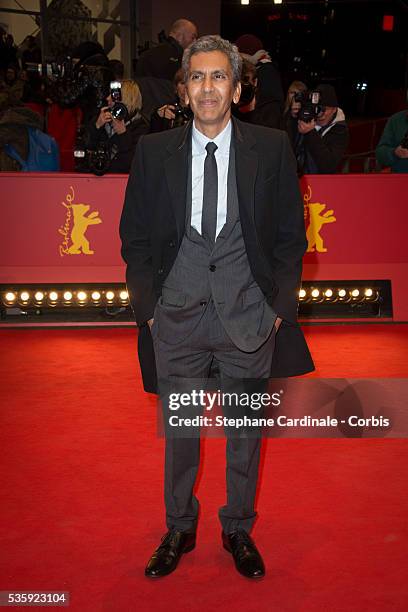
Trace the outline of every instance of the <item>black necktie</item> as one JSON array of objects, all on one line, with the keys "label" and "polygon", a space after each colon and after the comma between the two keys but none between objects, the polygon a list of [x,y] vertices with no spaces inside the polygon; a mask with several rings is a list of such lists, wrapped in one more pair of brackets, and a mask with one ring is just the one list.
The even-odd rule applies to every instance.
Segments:
[{"label": "black necktie", "polygon": [[218,184],[217,165],[215,157],[215,152],[218,147],[214,142],[208,142],[206,146],[207,154],[204,164],[204,178],[203,197],[202,220],[202,234],[210,243],[213,247],[216,237],[217,215]]}]

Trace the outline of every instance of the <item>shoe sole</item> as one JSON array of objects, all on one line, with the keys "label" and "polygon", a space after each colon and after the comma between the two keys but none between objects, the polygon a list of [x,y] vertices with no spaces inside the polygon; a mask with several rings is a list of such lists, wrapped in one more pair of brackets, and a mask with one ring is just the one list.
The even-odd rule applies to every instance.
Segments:
[{"label": "shoe sole", "polygon": [[195,548],[196,544],[197,543],[194,543],[183,549],[182,553],[176,566],[168,572],[160,574],[146,574],[145,572],[145,577],[149,578],[150,579],[158,579],[167,576],[172,573],[176,570],[183,554],[191,552]]}]

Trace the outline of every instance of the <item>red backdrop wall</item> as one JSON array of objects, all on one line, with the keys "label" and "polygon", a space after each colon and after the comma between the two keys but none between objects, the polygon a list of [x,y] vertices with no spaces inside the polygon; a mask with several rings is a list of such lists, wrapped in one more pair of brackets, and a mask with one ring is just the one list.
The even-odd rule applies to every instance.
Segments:
[{"label": "red backdrop wall", "polygon": [[[124,282],[124,266],[120,256],[120,244],[118,228],[127,178],[123,175],[107,175],[103,177],[75,174],[25,174],[1,173],[0,178],[2,221],[0,228],[0,283],[25,283]],[[301,183],[309,247],[304,259],[304,280],[392,280],[394,320],[408,320],[408,252],[407,245],[408,177],[401,175],[327,175],[302,177]]]}]

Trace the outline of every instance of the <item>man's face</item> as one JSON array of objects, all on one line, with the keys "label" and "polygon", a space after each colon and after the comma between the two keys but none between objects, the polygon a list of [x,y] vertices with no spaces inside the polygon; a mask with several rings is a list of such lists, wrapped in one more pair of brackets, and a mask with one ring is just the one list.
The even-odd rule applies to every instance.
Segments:
[{"label": "man's face", "polygon": [[193,42],[198,38],[198,32],[196,26],[191,23],[185,26],[182,32],[179,42],[181,46],[185,49]]},{"label": "man's face", "polygon": [[316,120],[316,124],[320,126],[324,126],[328,124],[337,110],[337,107],[326,106],[324,112],[320,113]]},{"label": "man's face", "polygon": [[[189,103],[194,115],[196,125],[199,130],[213,138],[225,128],[231,115],[231,101],[238,102],[240,95],[241,87],[239,82],[234,87],[231,65],[227,55],[219,51],[210,52],[201,52],[193,55],[190,61],[189,74],[186,86],[186,102]],[[206,130],[212,132],[207,134]]]}]

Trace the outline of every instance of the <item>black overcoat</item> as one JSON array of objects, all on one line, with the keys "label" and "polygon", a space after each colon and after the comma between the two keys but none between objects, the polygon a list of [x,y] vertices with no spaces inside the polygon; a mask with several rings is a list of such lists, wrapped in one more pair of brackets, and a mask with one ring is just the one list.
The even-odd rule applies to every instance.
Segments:
[{"label": "black overcoat", "polygon": [[[296,164],[286,133],[282,131],[249,124],[233,119],[233,135],[235,142],[237,187],[241,225],[249,263],[254,278],[264,293],[268,302],[283,321],[277,334],[271,373],[272,377],[283,377],[303,374],[315,369],[302,332],[297,322],[298,292],[301,278],[302,260],[307,244],[305,233],[303,207],[296,171]],[[185,231],[188,160],[188,143],[191,133],[191,122],[182,127],[141,137],[138,144],[127,186],[124,206],[120,224],[123,257],[127,265],[126,279],[131,302],[139,329],[138,350],[145,391],[156,392],[156,374],[152,339],[147,321],[152,317],[164,281],[175,261]]]}]

